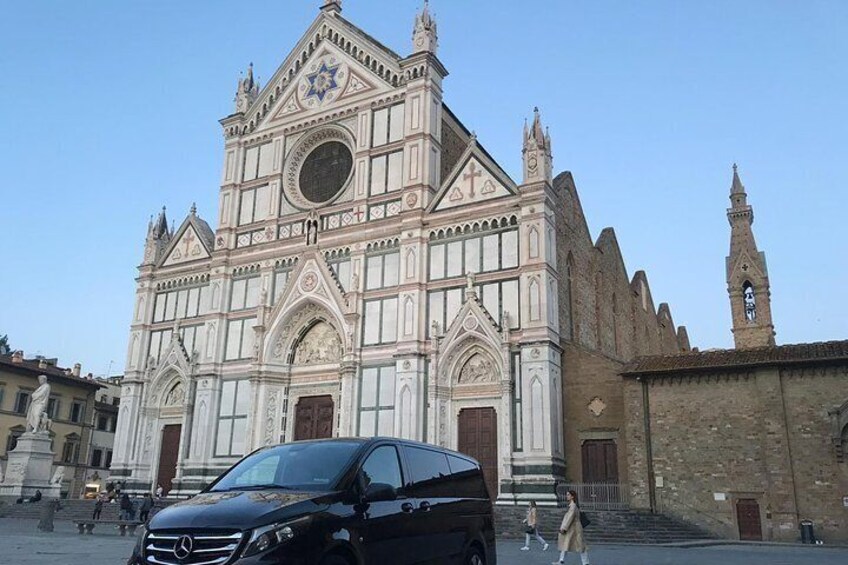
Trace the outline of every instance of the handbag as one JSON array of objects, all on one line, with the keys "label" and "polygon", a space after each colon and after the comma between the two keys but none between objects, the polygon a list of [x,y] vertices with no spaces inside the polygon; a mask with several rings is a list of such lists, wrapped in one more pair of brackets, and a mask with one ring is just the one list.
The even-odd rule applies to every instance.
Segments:
[{"label": "handbag", "polygon": [[582,512],[580,512],[579,517],[580,522],[582,527],[585,528],[589,526],[592,523],[588,516]]},{"label": "handbag", "polygon": [[525,533],[531,535],[535,533],[535,527],[527,525],[525,529]]}]

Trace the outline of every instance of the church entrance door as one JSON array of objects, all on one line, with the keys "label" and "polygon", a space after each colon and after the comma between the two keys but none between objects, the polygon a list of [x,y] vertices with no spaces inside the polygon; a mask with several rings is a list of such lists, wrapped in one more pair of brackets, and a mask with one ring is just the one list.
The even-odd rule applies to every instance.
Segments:
[{"label": "church entrance door", "polygon": [[612,440],[586,440],[582,446],[582,474],[584,483],[618,483],[619,481],[616,443]]},{"label": "church entrance door", "polygon": [[499,495],[498,480],[497,417],[494,408],[488,407],[486,408],[476,408],[462,409],[459,414],[458,423],[458,451],[474,457],[481,464],[484,476],[490,495],[493,500]]},{"label": "church entrance door", "polygon": [[170,492],[172,488],[172,482],[176,475],[176,470],[178,458],[181,432],[181,425],[165,425],[162,434],[157,480],[157,484],[162,486],[166,494]]},{"label": "church entrance door", "polygon": [[743,498],[736,501],[737,521],[739,530],[740,540],[762,541],[762,531],[759,505],[756,499],[747,499]]},{"label": "church entrance door", "polygon": [[294,440],[324,439],[332,437],[334,404],[331,396],[302,397],[299,399],[295,409]]}]

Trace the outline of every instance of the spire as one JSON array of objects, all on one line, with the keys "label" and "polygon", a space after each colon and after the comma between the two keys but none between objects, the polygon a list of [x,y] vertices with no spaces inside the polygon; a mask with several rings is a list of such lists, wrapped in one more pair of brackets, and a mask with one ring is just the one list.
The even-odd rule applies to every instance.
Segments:
[{"label": "spire", "polygon": [[422,11],[416,15],[413,32],[413,53],[426,52],[436,54],[438,44],[437,27],[437,23],[434,18],[430,13],[428,0],[425,0]]},{"label": "spire", "polygon": [[253,103],[258,95],[259,91],[259,83],[254,79],[253,70],[253,63],[251,62],[248,67],[247,71],[247,75],[244,79],[239,79],[235,100],[236,108],[236,113],[245,113]]},{"label": "spire", "polygon": [[731,303],[732,322],[735,345],[737,349],[771,346],[775,345],[775,335],[770,306],[770,286],[765,255],[758,250],[752,227],[754,218],[753,207],[747,203],[747,194],[738,174],[738,167],[734,164],[730,197],[732,206],[726,211],[731,230],[730,252],[726,259],[726,269],[729,298]]},{"label": "spire", "polygon": [[532,125],[528,127],[526,119],[524,127],[523,157],[524,163],[524,183],[543,181],[552,182],[552,163],[551,140],[549,134],[542,124],[539,108],[535,107]]},{"label": "spire", "polygon": [[148,230],[146,238],[143,265],[149,265],[155,264],[161,257],[171,240],[173,234],[169,231],[166,213],[166,209],[164,205],[154,223],[152,215],[148,224]]},{"label": "spire", "polygon": [[168,225],[166,215],[166,208],[167,207],[163,206],[161,211],[158,216],[156,223],[154,227],[153,234],[154,238],[159,239],[166,237],[169,233]]}]

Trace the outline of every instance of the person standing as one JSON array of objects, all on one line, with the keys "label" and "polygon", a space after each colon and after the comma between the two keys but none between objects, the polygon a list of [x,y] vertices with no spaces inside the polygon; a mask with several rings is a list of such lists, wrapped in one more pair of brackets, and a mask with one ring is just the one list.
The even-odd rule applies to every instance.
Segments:
[{"label": "person standing", "polygon": [[568,551],[580,552],[582,565],[589,565],[588,556],[588,549],[584,541],[583,534],[583,526],[581,520],[577,494],[575,490],[569,490],[566,495],[566,499],[569,504],[568,509],[560,527],[558,538],[558,548],[560,551],[560,556],[558,561],[554,561],[552,565],[557,565],[565,563],[565,557]]},{"label": "person standing", "polygon": [[102,494],[97,497],[92,517],[93,520],[99,520],[100,518],[104,502],[104,498]]},{"label": "person standing", "polygon": [[127,493],[121,494],[120,503],[120,519],[127,522],[130,518],[130,513],[132,509],[132,503]]},{"label": "person standing", "polygon": [[153,500],[149,493],[145,493],[139,509],[139,520],[144,523],[148,522],[149,514],[153,506]]},{"label": "person standing", "polygon": [[155,492],[156,498],[162,498],[163,496],[164,490],[161,484],[158,484]]},{"label": "person standing", "polygon": [[55,512],[62,509],[59,499],[49,499],[42,503],[41,508],[40,519],[37,527],[39,531],[46,532],[53,532],[54,528],[54,523],[53,523]]},{"label": "person standing", "polygon": [[525,544],[521,549],[523,551],[530,551],[529,543],[530,544],[531,535],[534,535],[536,540],[542,545],[542,550],[545,551],[548,549],[549,545],[542,537],[539,533],[538,528],[536,501],[530,501],[526,517],[523,522],[526,524],[525,539]]}]

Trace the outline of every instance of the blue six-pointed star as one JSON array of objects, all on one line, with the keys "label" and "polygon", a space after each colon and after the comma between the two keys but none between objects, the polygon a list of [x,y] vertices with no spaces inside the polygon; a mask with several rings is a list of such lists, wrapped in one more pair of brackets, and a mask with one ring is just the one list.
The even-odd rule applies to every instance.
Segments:
[{"label": "blue six-pointed star", "polygon": [[335,76],[340,66],[327,67],[323,61],[321,67],[314,73],[307,76],[310,86],[307,96],[316,96],[321,103],[326,95],[330,90],[337,88],[338,84],[336,83]]}]

